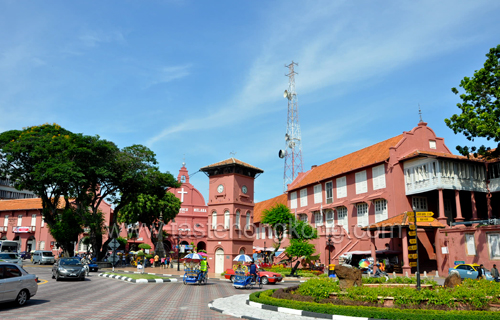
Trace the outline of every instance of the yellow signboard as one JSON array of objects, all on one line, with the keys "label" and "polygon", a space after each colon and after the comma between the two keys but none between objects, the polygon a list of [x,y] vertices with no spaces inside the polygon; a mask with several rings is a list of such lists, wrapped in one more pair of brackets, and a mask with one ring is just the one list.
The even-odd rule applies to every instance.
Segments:
[{"label": "yellow signboard", "polygon": [[410,254],[408,255],[409,259],[417,259],[418,255],[416,254]]},{"label": "yellow signboard", "polygon": [[411,244],[417,244],[417,240],[415,239],[410,239],[409,242]]},{"label": "yellow signboard", "polygon": [[410,262],[409,265],[411,267],[417,267],[417,262]]},{"label": "yellow signboard", "polygon": [[416,230],[416,226],[414,225],[409,225],[409,229],[412,230]]},{"label": "yellow signboard", "polygon": [[411,245],[413,246],[408,246],[408,250],[413,251],[413,250],[417,250],[417,245]]},{"label": "yellow signboard", "polygon": [[408,235],[411,236],[416,236],[416,231],[412,231],[408,232]]},{"label": "yellow signboard", "polygon": [[417,217],[431,217],[435,214],[432,212],[416,212]]},{"label": "yellow signboard", "polygon": [[[430,217],[417,217],[417,222],[430,222],[434,221],[434,218]],[[415,221],[414,217],[408,217],[407,220],[409,222],[415,222]]]},{"label": "yellow signboard", "polygon": [[407,219],[408,222],[415,222],[414,216],[408,216]]}]

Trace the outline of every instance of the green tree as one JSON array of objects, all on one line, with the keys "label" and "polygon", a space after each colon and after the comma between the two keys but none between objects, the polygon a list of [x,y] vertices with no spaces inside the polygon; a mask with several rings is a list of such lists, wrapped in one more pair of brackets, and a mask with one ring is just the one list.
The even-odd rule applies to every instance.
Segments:
[{"label": "green tree", "polygon": [[[175,218],[180,209],[181,203],[179,199],[175,195],[170,192],[163,192],[160,196],[156,195],[140,194],[138,195],[136,200],[123,207],[119,213],[118,222],[129,224],[137,222],[141,222],[148,230],[153,231],[153,224],[159,222],[160,212],[162,215],[164,224],[166,224]],[[152,243],[157,244],[157,238],[155,232],[150,232]]]},{"label": "green tree", "polygon": [[290,244],[285,250],[286,256],[290,257],[290,261],[292,264],[297,260],[300,258],[312,256],[315,252],[316,250],[314,245],[309,243],[309,241],[305,241],[297,239],[290,239]]},{"label": "green tree", "polygon": [[264,210],[263,214],[263,218],[261,222],[270,226],[274,231],[278,242],[272,255],[274,257],[277,251],[280,247],[284,236],[290,225],[295,219],[294,215],[292,214],[287,206],[283,204],[278,204],[268,210]]},{"label": "green tree", "polygon": [[[459,115],[455,114],[449,119],[445,119],[446,125],[453,130],[455,134],[462,133],[468,140],[473,142],[475,138],[485,138],[488,140],[492,140],[497,143],[496,150],[492,151],[489,147],[482,145],[478,148],[475,146],[457,146],[457,150],[463,155],[468,156],[471,152],[475,156],[480,155],[488,157],[498,157],[500,154],[500,53],[500,44],[497,47],[491,48],[488,54],[486,54],[487,59],[483,66],[480,70],[476,70],[472,78],[466,77],[461,81],[460,86],[466,91],[460,95],[462,102],[457,104],[462,113]],[[452,88],[452,93],[459,94],[458,88]]]},{"label": "green tree", "polygon": [[286,256],[287,255],[292,263],[301,258],[310,259],[315,252],[315,246],[309,243],[310,240],[318,238],[317,230],[307,223],[303,221],[294,218],[290,224],[288,231],[290,241],[290,245],[285,249]]}]

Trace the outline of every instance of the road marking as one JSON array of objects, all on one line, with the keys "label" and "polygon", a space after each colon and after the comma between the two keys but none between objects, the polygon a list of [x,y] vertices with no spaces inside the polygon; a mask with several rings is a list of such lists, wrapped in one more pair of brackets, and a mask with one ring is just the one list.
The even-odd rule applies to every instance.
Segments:
[{"label": "road marking", "polygon": [[42,285],[49,282],[47,281],[49,280],[39,279],[38,279],[39,281],[38,285]]}]

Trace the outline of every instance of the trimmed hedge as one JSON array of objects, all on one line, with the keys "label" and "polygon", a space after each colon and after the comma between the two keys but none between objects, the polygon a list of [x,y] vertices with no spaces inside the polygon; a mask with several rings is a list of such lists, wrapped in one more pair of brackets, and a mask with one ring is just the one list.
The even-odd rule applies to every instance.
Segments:
[{"label": "trimmed hedge", "polygon": [[484,311],[451,311],[431,310],[409,309],[386,308],[353,306],[342,306],[309,302],[296,301],[273,298],[272,295],[276,289],[257,292],[250,294],[250,301],[270,305],[319,313],[340,315],[358,317],[362,317],[397,320],[429,320],[433,319],[446,320],[469,320],[500,319],[500,312]]}]

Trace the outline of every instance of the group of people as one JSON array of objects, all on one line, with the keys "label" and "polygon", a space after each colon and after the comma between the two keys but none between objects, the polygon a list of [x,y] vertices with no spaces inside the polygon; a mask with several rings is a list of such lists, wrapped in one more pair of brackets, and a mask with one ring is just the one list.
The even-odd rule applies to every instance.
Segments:
[{"label": "group of people", "polygon": [[[496,282],[500,282],[500,274],[497,268],[496,269],[496,264],[493,264],[493,266],[490,272],[491,274],[491,275]],[[484,278],[486,273],[486,269],[484,267],[481,263],[478,269],[478,274],[477,279],[482,279]]]}]

